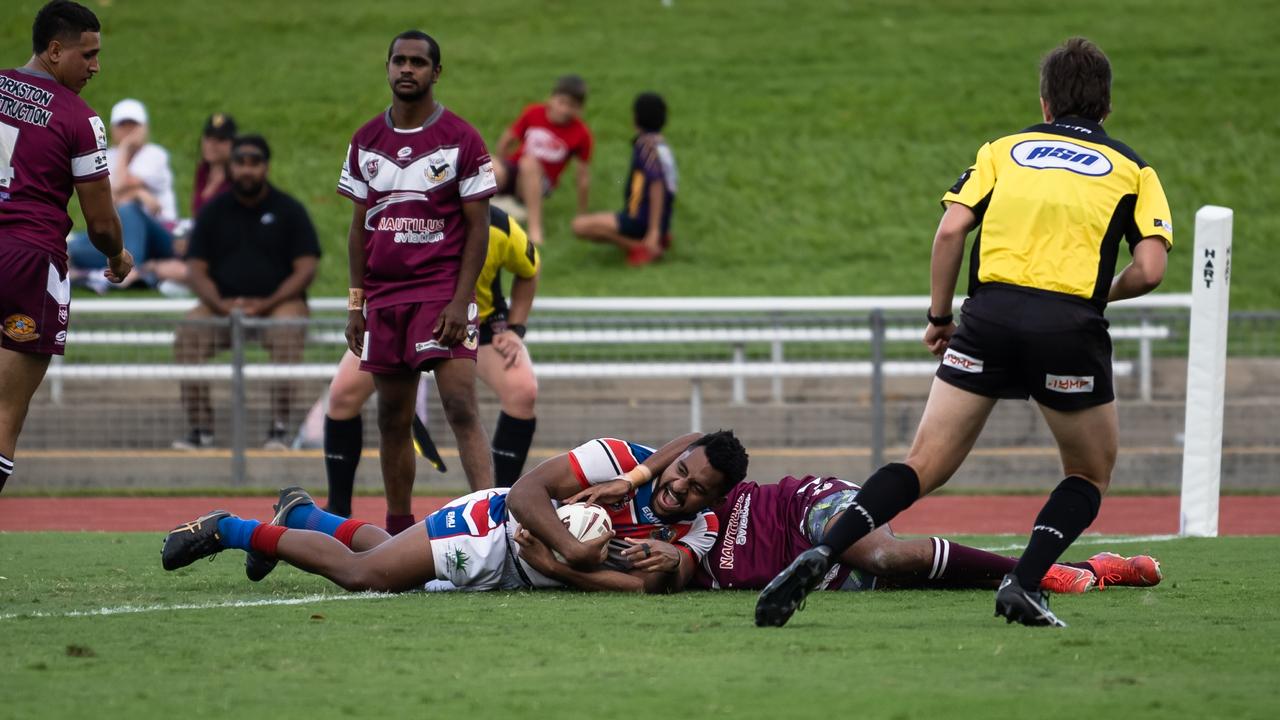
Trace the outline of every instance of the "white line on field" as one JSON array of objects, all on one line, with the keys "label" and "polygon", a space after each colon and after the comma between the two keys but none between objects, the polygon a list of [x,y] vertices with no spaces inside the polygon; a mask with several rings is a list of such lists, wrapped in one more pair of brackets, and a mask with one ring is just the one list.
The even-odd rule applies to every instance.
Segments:
[{"label": "white line on field", "polygon": [[333,601],[372,600],[394,597],[394,594],[365,592],[346,594],[318,594],[292,598],[267,599],[171,605],[129,606],[106,607],[93,610],[80,610],[64,612],[40,612],[0,614],[0,621],[20,618],[81,617],[107,616],[156,612],[275,606],[290,606]]},{"label": "white line on field", "polygon": [[[1087,545],[1106,545],[1139,542],[1161,542],[1178,539],[1177,535],[1161,534],[1163,535],[1129,536],[1086,536],[1077,540],[1071,547]],[[1015,550],[1023,550],[1026,546],[1026,542],[1018,544],[983,549],[989,552],[1003,552]]]}]

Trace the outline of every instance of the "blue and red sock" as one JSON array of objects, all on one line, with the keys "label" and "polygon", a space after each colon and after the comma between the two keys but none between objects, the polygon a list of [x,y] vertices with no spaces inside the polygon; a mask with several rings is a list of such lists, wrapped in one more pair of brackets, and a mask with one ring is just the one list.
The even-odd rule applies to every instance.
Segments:
[{"label": "blue and red sock", "polygon": [[326,512],[313,504],[304,504],[293,508],[285,518],[285,524],[288,528],[297,529],[313,530],[334,536],[337,530],[348,519],[339,515]]},{"label": "blue and red sock", "polygon": [[222,545],[227,548],[262,552],[274,558],[280,538],[288,528],[263,523],[257,520],[243,519],[233,516],[229,516],[218,521],[218,528]]}]

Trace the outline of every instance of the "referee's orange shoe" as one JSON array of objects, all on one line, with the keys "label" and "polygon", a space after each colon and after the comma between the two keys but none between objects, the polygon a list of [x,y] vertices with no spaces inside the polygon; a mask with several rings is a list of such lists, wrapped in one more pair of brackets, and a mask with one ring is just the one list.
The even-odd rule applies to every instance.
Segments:
[{"label": "referee's orange shoe", "polygon": [[1126,557],[1110,552],[1103,552],[1091,557],[1088,561],[1097,576],[1097,583],[1100,590],[1109,585],[1144,587],[1156,586],[1162,578],[1159,562],[1151,556],[1145,555]]}]

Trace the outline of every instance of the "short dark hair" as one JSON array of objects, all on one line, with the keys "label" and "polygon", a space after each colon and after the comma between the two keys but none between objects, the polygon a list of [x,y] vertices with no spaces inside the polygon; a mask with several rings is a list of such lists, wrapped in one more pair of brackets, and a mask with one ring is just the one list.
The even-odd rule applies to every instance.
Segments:
[{"label": "short dark hair", "polygon": [[749,460],[749,456],[744,447],[731,430],[719,430],[704,435],[689,445],[689,450],[700,447],[704,448],[709,464],[726,479],[723,489],[726,493],[746,477]]},{"label": "short dark hair", "polygon": [[100,32],[100,23],[96,15],[86,7],[70,0],[51,0],[39,10],[33,24],[32,33],[33,51],[37,54],[44,52],[53,40],[74,37],[78,40],[81,32]]},{"label": "short dark hair", "polygon": [[1075,116],[1097,121],[1104,119],[1110,113],[1112,72],[1108,58],[1094,43],[1082,37],[1072,37],[1044,57],[1040,70],[1040,95],[1047,102],[1050,114],[1055,118]]},{"label": "short dark hair", "polygon": [[410,29],[402,32],[393,38],[388,48],[387,59],[389,63],[394,49],[395,43],[399,40],[422,40],[428,42],[430,48],[428,54],[436,68],[439,68],[441,64],[441,54],[439,45],[435,39],[424,32],[414,29]]},{"label": "short dark hair", "polygon": [[580,76],[576,74],[568,74],[557,79],[552,89],[551,95],[565,95],[574,99],[580,104],[585,103],[587,92],[587,85],[584,79]]},{"label": "short dark hair", "polygon": [[256,148],[262,153],[264,161],[269,162],[271,155],[270,147],[266,139],[261,134],[247,134],[238,136],[233,140],[232,147],[232,154],[234,155],[237,149],[244,146],[248,146]]},{"label": "short dark hair", "polygon": [[650,92],[644,92],[637,96],[633,105],[633,115],[636,126],[647,132],[660,132],[665,125],[667,110],[666,104],[662,97],[656,93]]}]

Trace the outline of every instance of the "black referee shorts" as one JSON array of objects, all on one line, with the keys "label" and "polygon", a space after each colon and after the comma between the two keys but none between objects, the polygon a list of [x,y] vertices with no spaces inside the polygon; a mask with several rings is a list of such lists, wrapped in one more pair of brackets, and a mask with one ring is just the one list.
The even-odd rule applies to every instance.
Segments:
[{"label": "black referee shorts", "polygon": [[1002,286],[986,288],[965,301],[962,321],[952,339],[936,374],[944,382],[981,396],[1003,399],[1035,399],[1038,403],[1059,411],[1081,410],[1114,401],[1111,340],[1106,319],[1090,304]]}]

